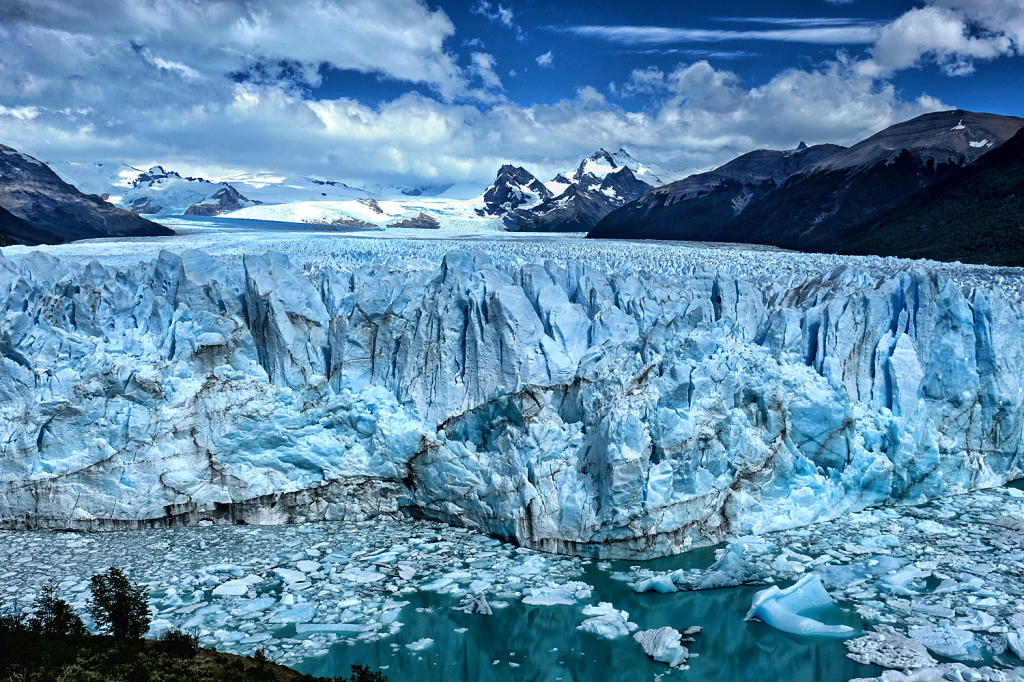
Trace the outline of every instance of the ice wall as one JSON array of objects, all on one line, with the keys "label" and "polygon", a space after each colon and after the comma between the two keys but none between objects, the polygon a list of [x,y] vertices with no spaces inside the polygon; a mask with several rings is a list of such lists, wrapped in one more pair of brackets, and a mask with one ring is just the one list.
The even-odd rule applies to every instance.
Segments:
[{"label": "ice wall", "polygon": [[41,252],[0,264],[0,524],[7,527],[114,528],[207,522],[274,523],[406,513],[473,527],[534,548],[607,557],[662,555],[744,534],[808,524],[871,505],[905,503],[996,484],[1020,476],[1024,359],[1024,306],[984,278],[958,286],[937,272],[911,268],[888,276],[846,266],[797,284],[705,273],[643,277],[609,275],[581,264],[564,268],[552,262],[496,266],[483,252],[451,252],[433,269],[375,265],[346,270],[323,267],[304,272],[279,253],[248,257],[227,269],[207,254],[188,250],[130,268],[65,265]]}]

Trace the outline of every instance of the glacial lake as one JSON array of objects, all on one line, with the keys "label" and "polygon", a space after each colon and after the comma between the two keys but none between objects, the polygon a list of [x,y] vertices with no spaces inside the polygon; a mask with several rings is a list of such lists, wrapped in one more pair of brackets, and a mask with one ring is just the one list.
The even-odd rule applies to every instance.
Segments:
[{"label": "glacial lake", "polygon": [[[666,594],[634,592],[623,578],[642,570],[706,569],[715,559],[715,547],[651,561],[597,561],[522,550],[483,535],[430,522],[377,520],[358,523],[323,523],[285,526],[218,526],[101,533],[60,533],[0,531],[0,610],[26,607],[51,576],[57,579],[60,594],[83,614],[89,577],[113,565],[149,585],[154,616],[152,636],[173,626],[198,632],[204,645],[246,655],[262,648],[271,659],[317,676],[347,676],[353,663],[382,669],[392,682],[501,680],[586,681],[658,680],[665,675],[690,680],[738,682],[846,680],[880,674],[880,669],[850,661],[841,639],[790,636],[761,623],[743,621],[758,586]],[[630,635],[608,640],[577,628],[586,618],[584,607],[609,601],[643,631],[669,625],[681,631],[696,625],[704,629],[690,646],[689,670],[675,671],[649,658]],[[568,590],[570,604],[533,606],[522,602],[527,595],[561,594],[566,585],[587,585],[582,598]],[[468,614],[452,609],[476,589],[494,604],[493,615]],[[823,621],[862,627],[856,612],[840,604],[815,615]],[[406,646],[427,639],[433,640],[419,651]]]},{"label": "glacial lake", "polygon": [[[610,578],[611,572],[628,572],[631,566],[642,566],[658,572],[690,567],[705,568],[714,561],[714,548],[704,548],[679,556],[647,561],[611,561],[611,570],[599,570],[592,561],[578,579],[595,587],[593,602],[608,601],[627,612],[642,630],[670,626],[680,631],[695,625],[704,629],[690,646],[689,670],[673,671],[664,664],[652,661],[630,637],[603,639],[577,629],[582,618],[579,605],[531,606],[516,601],[490,617],[451,610],[460,600],[449,596],[422,592],[412,597],[401,617],[405,625],[397,636],[367,644],[335,644],[328,655],[307,659],[294,668],[317,676],[348,675],[352,663],[382,668],[391,681],[454,682],[531,680],[540,682],[657,680],[662,678],[706,682],[823,682],[877,676],[883,669],[850,661],[841,638],[792,636],[756,621],[744,622],[757,586],[664,594],[635,592],[624,582]],[[862,628],[862,621],[853,610],[835,606],[815,615],[824,622]],[[423,651],[410,651],[405,645],[429,637],[435,642]]]}]

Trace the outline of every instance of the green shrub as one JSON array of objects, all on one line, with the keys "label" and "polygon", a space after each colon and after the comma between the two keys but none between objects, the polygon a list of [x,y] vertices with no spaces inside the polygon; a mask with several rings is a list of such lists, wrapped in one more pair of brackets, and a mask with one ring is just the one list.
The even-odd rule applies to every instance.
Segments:
[{"label": "green shrub", "polygon": [[199,637],[197,631],[184,631],[178,628],[165,631],[160,635],[159,640],[167,645],[171,653],[180,656],[185,657],[194,655],[200,649]]},{"label": "green shrub", "polygon": [[88,603],[89,612],[93,617],[99,630],[120,639],[139,639],[149,630],[152,616],[148,601],[148,590],[144,585],[131,583],[125,574],[119,569],[112,567],[104,573],[92,576],[91,581],[91,596]]},{"label": "green shrub", "polygon": [[84,636],[88,633],[80,616],[75,612],[67,601],[58,597],[55,585],[52,581],[44,587],[40,596],[33,601],[34,613],[28,620],[28,627],[47,636]]},{"label": "green shrub", "polygon": [[355,664],[351,666],[352,674],[347,678],[335,678],[340,682],[388,682],[388,678],[380,671],[373,672],[366,666]]}]

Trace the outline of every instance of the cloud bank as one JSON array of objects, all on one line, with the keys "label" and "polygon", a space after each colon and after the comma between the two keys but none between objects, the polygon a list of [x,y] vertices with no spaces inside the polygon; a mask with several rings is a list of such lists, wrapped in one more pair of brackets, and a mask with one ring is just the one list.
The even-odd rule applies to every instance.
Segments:
[{"label": "cloud bank", "polygon": [[[969,73],[975,60],[1020,53],[1024,40],[1024,10],[1012,0],[936,0],[885,25],[793,25],[779,31],[872,30],[871,46],[862,59],[842,55],[813,68],[783,70],[761,86],[745,87],[735,75],[701,60],[668,69],[642,69],[607,90],[609,99],[588,83],[560,102],[523,106],[507,99],[495,57],[481,50],[460,61],[446,46],[456,29],[444,11],[417,0],[274,1],[192,0],[6,0],[0,10],[0,140],[48,160],[123,160],[138,166],[157,162],[186,171],[228,175],[239,170],[302,174],[372,183],[432,184],[488,179],[502,162],[520,163],[543,172],[562,168],[600,146],[624,146],[637,157],[670,161],[675,167],[705,168],[757,147],[788,148],[800,141],[850,143],[894,123],[947,105],[927,96],[905,101],[886,79],[899,70],[932,63],[950,75]],[[410,93],[373,106],[348,98],[316,100],[309,97],[325,64],[410,84]],[[511,9],[480,3],[498,22],[513,26]],[[620,104],[641,95],[653,102],[641,112],[625,110]]]}]

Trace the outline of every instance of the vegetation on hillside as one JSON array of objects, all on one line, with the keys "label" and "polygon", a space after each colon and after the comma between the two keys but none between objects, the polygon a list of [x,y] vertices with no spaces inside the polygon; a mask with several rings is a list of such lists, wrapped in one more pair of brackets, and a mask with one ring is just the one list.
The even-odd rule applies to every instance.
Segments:
[{"label": "vegetation on hillside", "polygon": [[145,586],[131,582],[120,569],[111,569],[92,578],[88,609],[102,635],[90,635],[82,619],[67,602],[59,597],[52,581],[34,601],[30,613],[16,611],[0,614],[0,681],[8,682],[389,682],[387,677],[364,666],[353,666],[350,677],[316,678],[270,662],[260,650],[247,657],[201,648],[196,633],[171,630],[163,633],[158,640],[141,638],[150,628],[151,615]]}]

